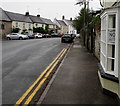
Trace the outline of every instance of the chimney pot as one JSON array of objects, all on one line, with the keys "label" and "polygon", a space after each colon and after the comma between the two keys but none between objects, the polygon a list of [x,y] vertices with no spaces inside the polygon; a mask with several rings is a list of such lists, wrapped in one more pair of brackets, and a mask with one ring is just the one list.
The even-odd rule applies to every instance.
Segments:
[{"label": "chimney pot", "polygon": [[65,16],[62,16],[62,20],[66,19],[65,18]]},{"label": "chimney pot", "polygon": [[70,18],[70,21],[72,21],[72,18]]},{"label": "chimney pot", "polygon": [[29,12],[27,12],[26,11],[25,16],[29,16]]},{"label": "chimney pot", "polygon": [[38,17],[40,17],[39,13],[37,16]]}]

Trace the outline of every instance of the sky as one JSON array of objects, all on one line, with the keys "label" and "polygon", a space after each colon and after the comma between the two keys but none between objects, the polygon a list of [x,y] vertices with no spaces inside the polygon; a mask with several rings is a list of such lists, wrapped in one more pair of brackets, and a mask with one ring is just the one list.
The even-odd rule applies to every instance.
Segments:
[{"label": "sky", "polygon": [[[30,15],[35,15],[35,16],[39,14],[42,17],[50,19],[53,21],[55,19],[53,18],[62,19],[63,14],[67,20],[68,19],[72,18],[74,19],[77,15],[78,17],[78,14],[80,10],[83,6],[75,5],[79,0],[0,0],[0,7],[3,7],[1,8],[7,11],[18,13],[25,14],[25,12],[29,11]],[[101,8],[99,1],[100,0],[90,0],[90,8],[94,9],[92,10],[97,10]]]}]

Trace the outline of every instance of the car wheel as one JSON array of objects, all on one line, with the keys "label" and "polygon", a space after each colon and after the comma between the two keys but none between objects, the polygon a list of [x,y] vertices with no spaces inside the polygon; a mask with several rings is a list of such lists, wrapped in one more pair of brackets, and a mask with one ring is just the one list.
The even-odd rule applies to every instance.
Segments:
[{"label": "car wheel", "polygon": [[7,40],[11,40],[11,38],[9,37],[7,37]]},{"label": "car wheel", "polygon": [[21,38],[20,36],[19,40],[23,40],[22,36]]},{"label": "car wheel", "polygon": [[64,43],[63,39],[62,41],[61,39],[61,43]]}]

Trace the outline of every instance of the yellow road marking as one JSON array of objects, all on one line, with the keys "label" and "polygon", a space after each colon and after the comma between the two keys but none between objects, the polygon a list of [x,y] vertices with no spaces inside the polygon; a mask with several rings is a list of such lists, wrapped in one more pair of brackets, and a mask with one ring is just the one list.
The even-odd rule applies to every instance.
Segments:
[{"label": "yellow road marking", "polygon": [[[55,64],[54,64],[50,70],[45,76],[43,79],[36,88],[33,92],[28,98],[25,102],[24,104],[27,105],[31,102],[32,99],[40,88],[41,88],[42,85],[48,77],[57,64],[58,64],[59,60],[57,60]],[[66,48],[60,57],[61,59],[62,57],[65,53],[67,50]]]},{"label": "yellow road marking", "polygon": [[48,70],[55,62],[60,56],[63,52],[65,49],[65,47],[58,55],[54,60],[42,73],[37,79],[29,88],[22,96],[15,104],[14,106],[16,106],[16,104],[20,104],[29,93],[39,81]]}]

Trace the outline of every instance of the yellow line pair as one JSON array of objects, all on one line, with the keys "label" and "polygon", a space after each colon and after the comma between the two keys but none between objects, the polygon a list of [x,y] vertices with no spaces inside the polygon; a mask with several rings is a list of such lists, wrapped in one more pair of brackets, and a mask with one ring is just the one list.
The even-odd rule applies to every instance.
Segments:
[{"label": "yellow line pair", "polygon": [[[41,88],[42,85],[46,80],[52,71],[58,63],[60,58],[62,58],[65,53],[66,53],[67,49],[64,48],[58,55],[54,60],[42,73],[37,79],[29,88],[22,96],[15,104],[14,106],[16,106],[20,105],[25,98],[30,92],[34,87],[40,80],[44,75],[45,75],[45,77],[43,78],[41,82],[40,82],[36,88],[32,93],[27,99],[24,104],[27,105],[31,102],[32,99],[40,88]],[[47,72],[46,76],[45,73]]]}]

